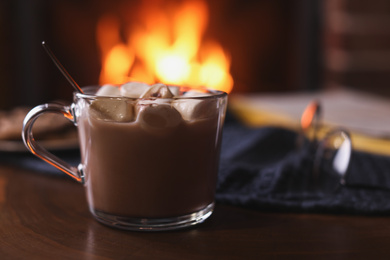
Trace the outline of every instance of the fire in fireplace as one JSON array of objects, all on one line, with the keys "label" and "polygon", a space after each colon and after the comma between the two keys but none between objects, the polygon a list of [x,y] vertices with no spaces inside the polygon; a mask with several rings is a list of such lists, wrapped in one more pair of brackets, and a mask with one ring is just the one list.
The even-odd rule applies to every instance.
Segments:
[{"label": "fire in fireplace", "polygon": [[231,92],[233,85],[233,79],[230,73],[230,56],[216,40],[203,38],[209,19],[209,10],[206,2],[199,0],[190,0],[182,2],[161,2],[155,5],[149,5],[150,2],[145,1],[139,6],[134,22],[127,24],[121,23],[119,17],[109,13],[102,16],[99,20],[97,26],[97,39],[102,61],[102,66],[99,80],[100,84],[112,83],[119,84],[132,80],[150,83],[163,82],[167,84],[182,85],[194,87],[206,87]]}]

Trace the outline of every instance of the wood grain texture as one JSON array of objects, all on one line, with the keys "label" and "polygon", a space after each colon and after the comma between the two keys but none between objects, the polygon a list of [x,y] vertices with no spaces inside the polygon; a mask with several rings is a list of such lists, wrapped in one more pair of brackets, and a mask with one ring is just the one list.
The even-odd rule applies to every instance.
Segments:
[{"label": "wood grain texture", "polygon": [[299,258],[325,258],[384,259],[390,257],[390,217],[380,217],[348,216],[303,214],[267,213],[218,204],[211,218],[197,227],[178,231],[151,233],[132,232],[113,229],[100,224],[93,219],[88,210],[82,185],[69,179],[43,175],[7,166],[0,166],[0,259],[220,259]]}]

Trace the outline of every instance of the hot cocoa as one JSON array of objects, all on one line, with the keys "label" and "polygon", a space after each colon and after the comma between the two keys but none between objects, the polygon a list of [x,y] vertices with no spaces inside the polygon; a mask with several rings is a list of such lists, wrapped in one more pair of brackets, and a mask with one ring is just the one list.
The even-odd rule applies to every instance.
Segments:
[{"label": "hot cocoa", "polygon": [[185,215],[202,210],[213,203],[217,176],[221,129],[224,113],[226,99],[217,99],[210,93],[195,91],[185,91],[159,84],[154,86],[140,85],[136,84],[135,93],[131,93],[131,87],[106,86],[98,91],[98,97],[86,101],[81,99],[77,102],[85,102],[80,106],[88,109],[80,109],[78,124],[85,184],[91,211],[132,218],[164,218]]}]

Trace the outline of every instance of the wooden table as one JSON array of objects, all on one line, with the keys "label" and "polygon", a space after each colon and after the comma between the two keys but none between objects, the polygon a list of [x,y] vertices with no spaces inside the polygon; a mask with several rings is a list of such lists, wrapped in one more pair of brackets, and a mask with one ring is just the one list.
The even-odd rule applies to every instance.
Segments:
[{"label": "wooden table", "polygon": [[218,204],[212,217],[197,227],[185,230],[167,232],[147,233],[123,231],[110,228],[96,222],[88,211],[82,185],[67,178],[38,174],[34,172],[0,164],[0,259],[181,259],[263,259],[271,258],[300,259],[304,258],[327,259],[343,258],[366,259],[390,259],[390,217],[373,217],[302,214],[268,213]]}]

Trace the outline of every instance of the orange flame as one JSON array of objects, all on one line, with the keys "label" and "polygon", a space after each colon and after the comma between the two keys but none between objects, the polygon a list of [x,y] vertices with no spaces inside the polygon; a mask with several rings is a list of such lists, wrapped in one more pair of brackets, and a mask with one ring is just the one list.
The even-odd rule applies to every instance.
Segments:
[{"label": "orange flame", "polygon": [[142,18],[130,32],[125,42],[120,37],[121,26],[117,18],[108,15],[100,19],[97,28],[97,38],[102,58],[102,67],[99,82],[101,84],[120,84],[132,80],[145,82],[150,84],[158,82],[176,85],[184,85],[194,87],[204,87],[231,92],[233,85],[233,79],[229,72],[230,66],[230,58],[220,44],[214,41],[204,41],[203,36],[208,20],[208,8],[204,1],[189,0],[183,3],[175,9],[172,15],[168,15],[152,5],[145,4],[139,11]]}]

